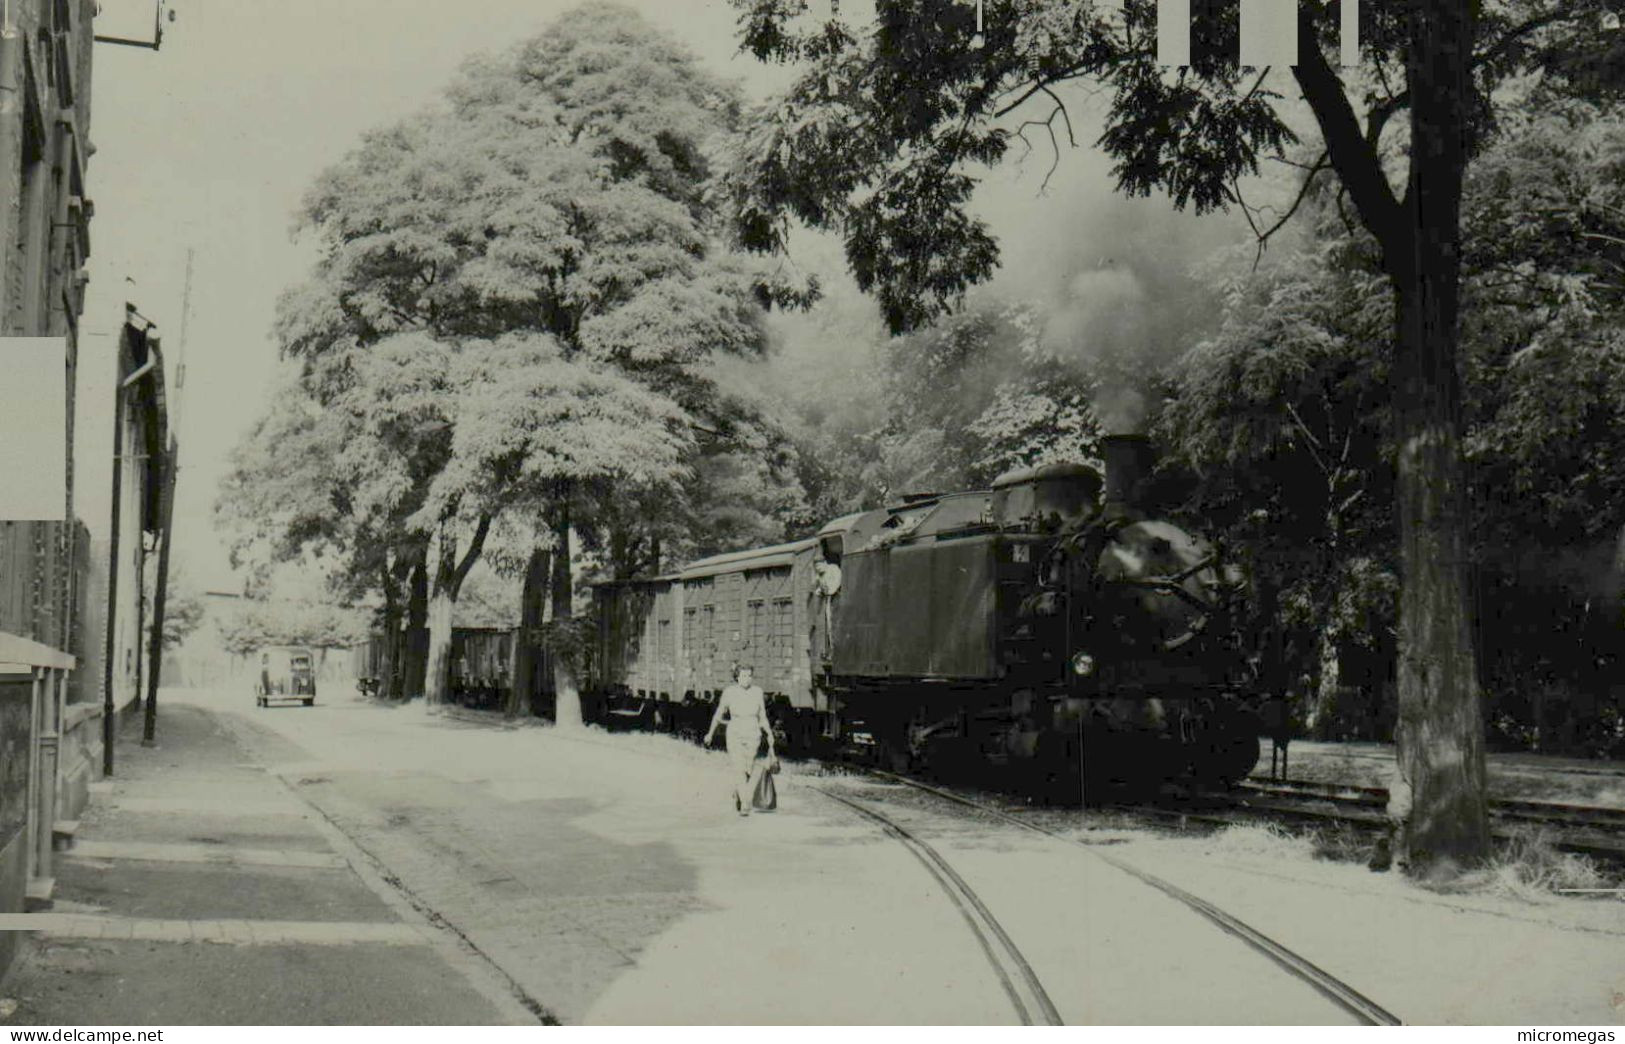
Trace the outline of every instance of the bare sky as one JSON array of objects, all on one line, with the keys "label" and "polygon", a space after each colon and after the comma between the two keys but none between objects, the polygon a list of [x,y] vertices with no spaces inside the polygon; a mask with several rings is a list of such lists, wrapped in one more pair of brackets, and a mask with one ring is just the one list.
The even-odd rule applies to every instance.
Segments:
[{"label": "bare sky", "polygon": [[[126,300],[161,327],[183,454],[175,535],[178,558],[197,585],[215,590],[232,584],[225,555],[211,532],[211,509],[231,448],[262,411],[277,364],[270,328],[276,296],[306,273],[314,253],[289,237],[293,211],[312,178],[354,146],[360,134],[429,104],[468,54],[496,50],[535,34],[577,0],[169,0],[177,15],[159,52],[99,44],[95,55],[89,191],[96,205],[79,388],[77,511],[100,537],[106,529],[113,347]],[[1053,281],[1106,249],[1077,239],[1092,228],[1115,239],[1142,217],[1177,247],[1185,232],[1168,229],[1167,203],[1115,198],[1102,161],[1083,138],[1044,199],[1037,194],[1049,155],[1006,173],[988,210],[1005,242],[1008,267],[1001,281],[1044,297]],[[784,76],[736,54],[733,11],[725,0],[623,0],[681,39],[717,73],[744,82],[748,94],[762,96]],[[152,0],[103,0],[102,32],[148,30]],[[182,346],[183,289],[188,250],[195,255],[186,337],[184,389],[174,393]],[[1081,220],[1057,221],[1058,205]]]}]

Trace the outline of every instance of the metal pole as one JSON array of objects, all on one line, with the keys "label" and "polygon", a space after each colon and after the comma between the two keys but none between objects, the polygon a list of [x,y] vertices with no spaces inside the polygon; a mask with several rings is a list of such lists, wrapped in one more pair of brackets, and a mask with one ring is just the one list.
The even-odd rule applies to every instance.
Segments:
[{"label": "metal pole", "polygon": [[149,653],[148,689],[144,715],[143,746],[153,746],[155,742],[156,710],[156,697],[161,671],[163,629],[172,528],[174,491],[178,466],[178,445],[172,430],[165,462],[164,484],[161,497],[161,542],[159,550],[158,574],[155,580],[154,602]]},{"label": "metal pole", "polygon": [[[117,601],[120,542],[121,479],[123,467],[123,433],[127,392],[121,385],[115,392],[113,471],[110,551],[107,590],[107,611],[104,668],[103,673],[104,696],[103,705],[103,774],[110,777],[114,771],[115,716],[116,711],[113,685],[117,615]],[[121,340],[128,337],[128,328],[121,335]]]}]

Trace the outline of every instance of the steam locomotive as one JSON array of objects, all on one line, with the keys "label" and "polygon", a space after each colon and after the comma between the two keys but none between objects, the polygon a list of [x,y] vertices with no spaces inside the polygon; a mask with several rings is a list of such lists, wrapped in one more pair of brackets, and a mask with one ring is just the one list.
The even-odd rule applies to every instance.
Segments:
[{"label": "steam locomotive", "polygon": [[1246,776],[1259,757],[1260,704],[1246,693],[1247,660],[1231,622],[1243,588],[1238,574],[1202,539],[1142,507],[1150,473],[1152,446],[1141,436],[1112,436],[1104,445],[1105,477],[1089,466],[1061,463],[1006,473],[987,490],[923,496],[832,521],[807,540],[706,558],[667,576],[595,585],[598,632],[589,687],[606,719],[667,729],[702,729],[735,663],[751,663],[790,746],[811,749],[831,743],[860,748],[888,767],[1004,765],[1032,787],[1064,791],[1178,778],[1228,782]]}]

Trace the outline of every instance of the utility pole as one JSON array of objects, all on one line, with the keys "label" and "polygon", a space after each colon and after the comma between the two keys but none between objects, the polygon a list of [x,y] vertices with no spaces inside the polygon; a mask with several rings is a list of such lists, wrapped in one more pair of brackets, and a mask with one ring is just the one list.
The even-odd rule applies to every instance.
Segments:
[{"label": "utility pole", "polygon": [[163,462],[163,487],[160,499],[161,510],[158,573],[155,579],[152,629],[149,641],[149,673],[143,725],[143,746],[152,747],[156,742],[156,695],[160,680],[163,649],[163,636],[173,523],[175,489],[178,478],[178,440],[176,434],[180,419],[194,255],[195,251],[189,248],[184,283],[180,338],[177,353],[175,395],[170,417],[168,442]]},{"label": "utility pole", "polygon": [[176,364],[174,391],[174,402],[171,411],[171,430],[179,430],[186,375],[186,355],[195,252],[195,248],[188,247],[184,281],[182,310]]},{"label": "utility pole", "polygon": [[163,491],[160,499],[162,516],[158,568],[154,589],[154,602],[149,647],[148,689],[144,711],[143,746],[150,747],[155,746],[156,712],[156,695],[160,680],[167,582],[172,538],[174,492],[178,467],[178,443],[171,429],[163,470]]},{"label": "utility pole", "polygon": [[[107,589],[107,604],[103,674],[103,776],[112,776],[114,771],[114,750],[116,735],[114,679],[117,625],[117,600],[120,553],[122,474],[124,468],[123,435],[128,390],[123,386],[124,373],[117,369],[115,392],[111,526]],[[120,359],[129,336],[128,324],[121,329],[120,346],[116,354]]]}]

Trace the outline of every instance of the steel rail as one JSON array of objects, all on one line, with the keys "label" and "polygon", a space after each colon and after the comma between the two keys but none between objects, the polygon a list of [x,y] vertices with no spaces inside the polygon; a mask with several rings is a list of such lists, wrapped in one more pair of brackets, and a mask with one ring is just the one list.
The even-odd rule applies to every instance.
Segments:
[{"label": "steel rail", "polygon": [[[1068,845],[1081,848],[1119,870],[1175,899],[1302,981],[1366,1025],[1402,1025],[1403,1021],[1351,986],[1209,902],[1093,846],[967,798],[884,770],[847,763],[846,767],[885,781],[904,785],[1010,823]],[[1058,1013],[1027,962],[985,905],[934,849],[880,813],[808,781],[806,786],[876,822],[908,848],[943,886],[972,929],[1024,1024],[1032,1024],[1031,1013],[1021,1000],[1014,980],[1000,961],[977,918],[984,917],[987,928],[998,939],[1042,1011],[1053,1016],[1055,1025],[1062,1024]],[[606,746],[615,746],[573,736],[572,740]]]},{"label": "steel rail", "polygon": [[1371,1025],[1403,1025],[1400,1019],[1340,979],[1211,903],[1125,861],[1075,839],[947,791],[881,770],[870,770],[876,777],[904,785],[997,818],[1058,841],[1081,848],[1110,865],[1178,901],[1235,937],[1317,991],[1363,1023]]},{"label": "steel rail", "polygon": [[903,844],[939,883],[961,914],[998,978],[1003,989],[1024,1025],[1042,1024],[1056,1026],[1065,1024],[1033,969],[1000,923],[973,889],[936,849],[887,816],[860,802],[834,793],[820,786],[809,784],[812,789],[870,819]]},{"label": "steel rail", "polygon": [[[1491,799],[1488,804],[1490,819],[1507,828],[1494,831],[1497,838],[1510,836],[1509,829],[1520,823],[1536,824],[1554,830],[1551,842],[1557,848],[1617,860],[1625,856],[1625,809],[1520,799]],[[1266,780],[1255,777],[1242,784],[1241,790],[1249,795],[1236,808],[1268,815],[1330,819],[1368,825],[1383,816],[1389,792],[1384,788],[1336,784],[1301,780]]]}]

